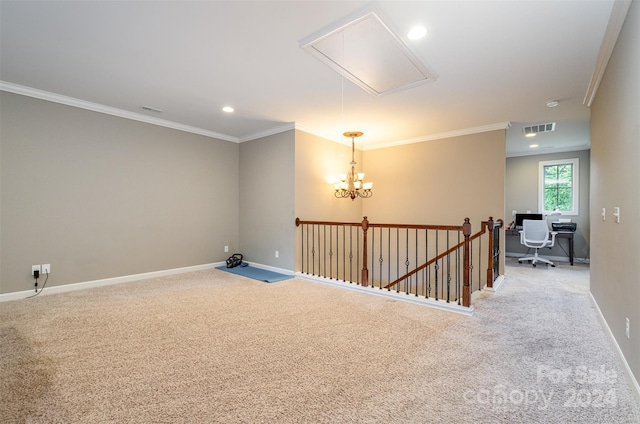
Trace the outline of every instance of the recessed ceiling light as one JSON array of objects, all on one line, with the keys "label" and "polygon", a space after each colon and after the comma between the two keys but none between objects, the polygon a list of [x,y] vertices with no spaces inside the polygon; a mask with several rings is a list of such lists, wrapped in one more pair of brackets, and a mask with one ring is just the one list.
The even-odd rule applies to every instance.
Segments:
[{"label": "recessed ceiling light", "polygon": [[552,108],[558,106],[559,102],[560,101],[554,100],[550,100],[546,102],[546,106],[550,108]]},{"label": "recessed ceiling light", "polygon": [[227,113],[231,113],[234,112],[234,108],[230,106],[226,106],[222,108],[223,111]]},{"label": "recessed ceiling light", "polygon": [[535,137],[536,135],[536,133],[529,133],[525,134],[525,137],[532,138],[530,137]]},{"label": "recessed ceiling light", "polygon": [[407,37],[412,40],[416,40],[424,37],[427,33],[427,29],[421,26],[415,26],[408,32]]},{"label": "recessed ceiling light", "polygon": [[528,146],[530,147],[528,148],[536,148],[540,146],[537,144],[532,144]]}]

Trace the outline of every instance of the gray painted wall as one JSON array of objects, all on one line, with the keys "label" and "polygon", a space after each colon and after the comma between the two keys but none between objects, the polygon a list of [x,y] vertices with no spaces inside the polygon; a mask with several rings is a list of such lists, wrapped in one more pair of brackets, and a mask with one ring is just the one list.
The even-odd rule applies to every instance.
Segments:
[{"label": "gray painted wall", "polygon": [[0,294],[33,289],[30,265],[50,263],[52,272],[47,285],[52,286],[203,264],[224,260],[223,244],[238,249],[238,203],[239,145],[228,142],[13,94],[2,92],[0,96],[1,220],[0,234],[2,267],[0,277]]},{"label": "gray painted wall", "polygon": [[[563,216],[563,218],[569,218],[577,224],[577,230],[574,236],[575,259],[580,260],[588,259],[590,255],[590,212],[589,208],[590,172],[590,154],[588,150],[581,151],[506,158],[505,219],[507,225],[514,219],[511,212],[515,209],[519,213],[526,213],[528,209],[533,213],[538,213],[538,196],[539,162],[553,160],[578,158],[580,171],[579,188],[579,216]],[[542,256],[553,256],[568,260],[568,239],[557,239],[555,247],[541,251]],[[518,236],[508,236],[506,240],[506,251],[508,255],[521,256],[527,252],[527,248],[521,245]]]},{"label": "gray painted wall", "polygon": [[[240,244],[245,260],[288,270],[294,270],[294,239],[295,235],[294,194],[294,161],[295,131],[291,130],[286,132],[246,142],[240,144]],[[275,258],[275,251],[279,251],[279,257]]]},{"label": "gray painted wall", "polygon": [[[636,381],[640,382],[640,280],[638,269],[640,260],[640,118],[640,2],[634,1],[631,5],[625,22],[592,106],[591,117],[592,148],[591,153],[592,164],[591,223],[592,238],[591,291],[635,377]],[[617,225],[611,215],[614,207],[621,207],[621,221]],[[630,339],[625,336],[625,317],[630,319]],[[605,207],[609,215],[605,221],[600,218],[600,210]]]}]

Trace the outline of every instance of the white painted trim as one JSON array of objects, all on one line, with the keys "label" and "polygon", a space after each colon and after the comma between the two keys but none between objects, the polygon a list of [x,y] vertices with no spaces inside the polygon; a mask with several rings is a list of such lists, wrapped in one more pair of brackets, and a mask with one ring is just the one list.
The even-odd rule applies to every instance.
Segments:
[{"label": "white painted trim", "polygon": [[[564,262],[569,263],[570,259],[566,256],[552,256],[544,254],[539,254],[541,256],[554,262]],[[505,252],[505,257],[520,258],[525,256],[525,253],[510,252]],[[587,258],[582,258],[574,257],[574,263],[582,263],[587,264],[591,261]]]},{"label": "white painted trim", "polygon": [[263,131],[239,138],[237,142],[241,143],[273,135],[282,133],[296,128],[295,123],[288,123],[286,124]]},{"label": "white painted trim", "polygon": [[600,47],[596,62],[595,68],[588,86],[583,102],[587,107],[591,107],[611,56],[627,15],[629,8],[631,4],[631,0],[615,0],[612,9],[611,13],[602,43]]},{"label": "white painted trim", "polygon": [[[45,287],[40,295],[45,295],[61,293],[91,288],[142,280],[146,279],[178,274],[197,271],[211,269],[224,264],[224,262],[219,262],[179,268],[137,274],[83,282],[69,284],[56,286]],[[0,302],[7,301],[24,299],[36,293],[32,290],[17,292],[0,294]]]},{"label": "white painted trim", "polygon": [[589,292],[590,299],[593,306],[596,311],[598,317],[603,329],[607,335],[618,358],[623,366],[626,378],[638,403],[640,403],[640,385],[634,375],[624,355],[613,334],[592,293]]},{"label": "white painted trim", "polygon": [[[240,143],[257,139],[285,132],[295,128],[340,144],[349,145],[349,143],[345,143],[343,137],[336,137],[321,133],[303,124],[288,123],[263,131],[249,135],[240,138],[174,122],[124,110],[53,93],[0,80],[0,90],[92,111],[182,131],[231,142]],[[510,121],[483,126],[458,130],[401,141],[370,144],[360,150],[373,150],[388,147],[422,142],[509,128],[511,125]]]},{"label": "white painted trim", "polygon": [[401,293],[397,293],[372,287],[365,287],[353,283],[343,282],[313,275],[305,274],[297,271],[294,275],[299,278],[328,285],[344,289],[347,289],[371,295],[375,295],[398,301],[410,303],[456,313],[468,316],[472,315],[474,310],[473,305],[469,307],[460,306],[456,304],[419,297],[412,295],[408,295]]},{"label": "white painted trim", "polygon": [[0,90],[53,102],[96,112],[133,120],[190,133],[201,135],[208,137],[236,143],[240,142],[238,138],[223,134],[166,120],[107,106],[49,92],[3,81],[0,81]]},{"label": "white painted trim", "polygon": [[528,151],[518,152],[507,152],[506,155],[507,158],[516,157],[531,156],[542,155],[546,155],[554,153],[561,153],[577,151],[581,151],[590,150],[591,147],[590,144],[585,144],[583,145],[564,148],[558,147],[560,148],[538,149],[529,149]]},{"label": "white painted trim", "polygon": [[[371,143],[356,143],[356,149],[365,151],[410,144],[432,141],[454,137],[474,134],[498,130],[506,130],[511,126],[511,122],[500,122],[502,123],[491,124],[483,126],[468,128],[430,135],[399,141]],[[350,146],[350,141],[346,140],[342,135],[338,136],[334,135],[323,134],[303,124],[296,123],[295,128],[308,133],[346,146]]]},{"label": "white painted trim", "polygon": [[579,214],[580,170],[580,162],[578,157],[573,158],[550,160],[539,161],[538,180],[538,213],[546,215],[554,213],[556,212],[553,210],[545,210],[544,207],[545,180],[544,169],[546,166],[550,166],[570,164],[572,165],[572,208],[568,211],[560,211],[561,215],[578,216]]},{"label": "white painted trim", "polygon": [[501,122],[482,126],[462,129],[415,138],[406,140],[389,142],[375,143],[369,143],[361,150],[374,150],[382,148],[404,145],[437,140],[486,132],[500,130],[506,130],[511,126],[511,122]]},{"label": "white painted trim", "polygon": [[494,293],[498,291],[504,282],[505,280],[505,276],[503,275],[499,275],[493,283],[493,287],[489,287],[485,285],[483,288],[483,291],[491,293]]},{"label": "white painted trim", "polygon": [[[330,134],[322,133],[304,124],[299,123],[295,123],[295,129],[300,130],[307,133],[336,143],[351,146],[350,139],[348,143],[345,143],[345,137],[341,134]],[[358,143],[356,143],[356,148],[358,148]]]}]

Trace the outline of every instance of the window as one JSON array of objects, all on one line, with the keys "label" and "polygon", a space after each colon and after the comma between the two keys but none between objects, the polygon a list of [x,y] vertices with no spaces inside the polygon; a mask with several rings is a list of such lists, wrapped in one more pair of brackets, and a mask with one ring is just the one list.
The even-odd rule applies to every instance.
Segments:
[{"label": "window", "polygon": [[566,215],[578,215],[579,169],[579,159],[569,159],[539,162],[539,212],[545,214],[556,212]]}]

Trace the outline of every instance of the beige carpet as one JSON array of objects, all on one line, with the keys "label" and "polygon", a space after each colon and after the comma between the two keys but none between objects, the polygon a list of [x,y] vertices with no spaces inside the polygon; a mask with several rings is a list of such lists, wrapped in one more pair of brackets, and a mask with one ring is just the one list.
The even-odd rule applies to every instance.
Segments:
[{"label": "beige carpet", "polygon": [[493,423],[639,423],[640,412],[588,298],[588,268],[584,266],[548,268],[513,264],[508,267],[505,285],[497,294],[476,300],[473,318],[296,279],[268,284],[216,270],[198,272],[4,303],[0,303],[0,422],[5,423]]}]

